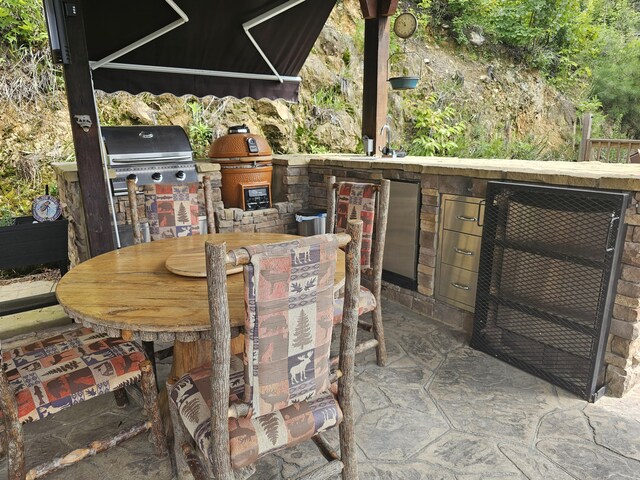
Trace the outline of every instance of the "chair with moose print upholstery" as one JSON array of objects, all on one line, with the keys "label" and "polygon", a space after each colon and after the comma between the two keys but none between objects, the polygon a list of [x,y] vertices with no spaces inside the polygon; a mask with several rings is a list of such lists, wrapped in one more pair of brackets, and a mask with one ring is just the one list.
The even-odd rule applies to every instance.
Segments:
[{"label": "chair with moose print upholstery", "polygon": [[[359,322],[360,327],[369,331],[373,331],[374,339],[358,344],[359,351],[376,347],[377,364],[384,367],[387,357],[381,309],[382,264],[386,232],[390,185],[390,181],[383,179],[379,184],[342,182],[336,183],[336,177],[332,176],[327,179],[328,208],[327,231],[331,233],[345,231],[348,220],[359,219],[363,220],[362,251],[361,259],[362,269],[362,280],[365,285],[360,287],[359,314],[372,313],[372,324]],[[335,308],[334,323],[341,323],[343,298],[337,298]]]},{"label": "chair with moose print upholstery", "polygon": [[[212,363],[187,373],[169,385],[170,410],[174,427],[176,461],[179,474],[190,470],[194,477],[224,479],[243,478],[253,473],[255,462],[264,455],[313,439],[329,462],[316,470],[314,478],[335,478],[341,471],[344,479],[357,479],[356,449],[353,419],[352,391],[357,315],[357,294],[359,286],[359,262],[361,221],[349,225],[348,235],[320,235],[277,244],[251,246],[225,254],[225,245],[206,244],[213,351]],[[244,264],[245,294],[245,347],[243,355],[230,356],[230,329],[226,290],[225,263]],[[333,327],[333,296],[338,244],[348,244],[345,287],[346,306],[340,341],[339,369],[332,371],[329,356]],[[340,430],[341,455],[321,436],[323,431],[338,426]]]},{"label": "chair with moose print upholstery", "polygon": [[[4,350],[0,349],[1,354],[0,385],[0,420],[5,426],[4,434],[7,445],[9,480],[35,479],[114,446],[127,439],[151,429],[155,452],[159,457],[167,454],[166,438],[158,409],[154,375],[150,364],[141,348],[136,343],[94,332],[86,328],[79,328],[61,334]],[[41,420],[67,408],[110,392],[123,394],[123,387],[136,382],[140,383],[148,419],[118,433],[113,437],[96,441],[67,455],[36,466],[26,473],[22,424]]]},{"label": "chair with moose print upholstery", "polygon": [[[144,213],[149,223],[150,237],[152,241],[171,238],[195,235],[200,233],[198,214],[199,210],[198,199],[198,183],[192,183],[175,185],[169,184],[159,184],[143,185],[141,188],[144,195]],[[141,244],[143,240],[139,218],[141,212],[137,201],[138,187],[133,179],[127,179],[127,186],[129,205],[129,217],[132,224],[134,244]],[[215,225],[210,177],[204,175],[203,184],[208,234],[216,233]],[[142,341],[143,346],[151,362],[155,373],[156,371],[154,341]],[[158,353],[164,358],[171,355],[172,346]]]}]

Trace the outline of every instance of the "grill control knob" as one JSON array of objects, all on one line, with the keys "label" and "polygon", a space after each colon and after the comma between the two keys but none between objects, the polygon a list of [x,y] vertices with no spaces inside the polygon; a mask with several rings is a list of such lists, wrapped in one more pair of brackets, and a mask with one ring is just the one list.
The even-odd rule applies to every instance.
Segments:
[{"label": "grill control knob", "polygon": [[129,180],[134,180],[134,181],[137,185],[138,179],[137,175],[133,174],[131,174],[126,177],[128,181]]},{"label": "grill control knob", "polygon": [[162,174],[158,172],[151,174],[151,177],[154,182],[158,182],[162,181]]},{"label": "grill control knob", "polygon": [[183,171],[177,171],[175,175],[176,179],[180,181],[184,181],[186,178],[186,173]]}]

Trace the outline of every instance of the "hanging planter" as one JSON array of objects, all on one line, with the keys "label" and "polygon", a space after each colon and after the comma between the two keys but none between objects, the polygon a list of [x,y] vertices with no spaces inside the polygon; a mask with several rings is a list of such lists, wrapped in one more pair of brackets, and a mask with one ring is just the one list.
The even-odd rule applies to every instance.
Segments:
[{"label": "hanging planter", "polygon": [[403,90],[412,89],[416,88],[420,77],[408,76],[402,77],[394,77],[389,79],[389,81],[393,90]]},{"label": "hanging planter", "polygon": [[[388,80],[393,90],[406,90],[416,88],[421,76],[421,64],[418,55],[412,52],[398,52],[390,56],[388,62],[388,70],[390,77]],[[417,71],[411,71],[412,64],[419,64]]]}]

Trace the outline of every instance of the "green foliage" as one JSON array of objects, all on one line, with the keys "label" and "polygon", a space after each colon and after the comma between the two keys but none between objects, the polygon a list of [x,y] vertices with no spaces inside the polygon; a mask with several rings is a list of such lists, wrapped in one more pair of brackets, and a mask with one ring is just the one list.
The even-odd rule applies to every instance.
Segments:
[{"label": "green foliage", "polygon": [[188,130],[189,139],[191,143],[195,158],[202,158],[206,157],[213,135],[213,131],[207,122],[204,115],[205,111],[201,103],[195,100],[191,100],[186,103],[187,107],[192,116],[192,121],[189,123]]},{"label": "green foliage", "polygon": [[303,126],[298,126],[295,132],[296,140],[302,153],[319,154],[332,152],[330,146],[323,143],[319,140],[313,131]]},{"label": "green foliage", "polygon": [[11,210],[7,207],[1,206],[0,209],[0,227],[9,226],[11,226],[15,224],[15,220],[13,217]]},{"label": "green foliage", "polygon": [[414,134],[409,150],[409,154],[420,156],[447,156],[458,147],[456,141],[463,133],[466,127],[465,123],[456,120],[456,111],[450,106],[436,108],[437,97],[434,93],[425,99],[417,95],[413,97],[411,104],[411,111]]},{"label": "green foliage", "polygon": [[619,119],[624,128],[624,132],[632,138],[640,138],[640,102],[638,102],[638,94],[640,90],[640,40],[634,39],[622,45],[608,45],[602,58],[598,60],[593,71],[593,85],[592,92],[597,96],[608,116]]},{"label": "green foliage", "polygon": [[321,87],[313,93],[312,99],[315,106],[336,111],[345,111],[351,114],[355,113],[353,107],[346,99],[342,92],[341,85],[336,84],[326,87]]},{"label": "green foliage", "polygon": [[46,47],[47,33],[43,10],[43,4],[41,1],[29,0],[0,0],[0,36],[2,44],[15,51],[23,47],[38,49]]},{"label": "green foliage", "polygon": [[636,107],[640,67],[640,43],[635,36],[640,29],[640,6],[636,0],[418,0],[416,9],[420,19],[428,21],[432,27],[447,25],[452,37],[463,45],[469,45],[468,39],[472,31],[484,34],[487,43],[481,49],[485,52],[503,52],[528,66],[541,70],[554,85],[565,91],[589,83],[593,74],[593,92],[600,100],[606,114],[613,119],[619,118],[626,132],[632,135],[640,135],[640,107]]}]

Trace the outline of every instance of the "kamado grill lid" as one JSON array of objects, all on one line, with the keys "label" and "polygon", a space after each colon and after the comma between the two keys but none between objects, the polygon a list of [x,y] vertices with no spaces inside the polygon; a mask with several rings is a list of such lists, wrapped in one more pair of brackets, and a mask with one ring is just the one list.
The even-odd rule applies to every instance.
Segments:
[{"label": "kamado grill lid", "polygon": [[209,150],[208,157],[223,160],[239,162],[248,162],[272,160],[272,150],[264,137],[255,134],[251,134],[246,124],[229,127],[228,134],[220,137],[213,142]]}]

